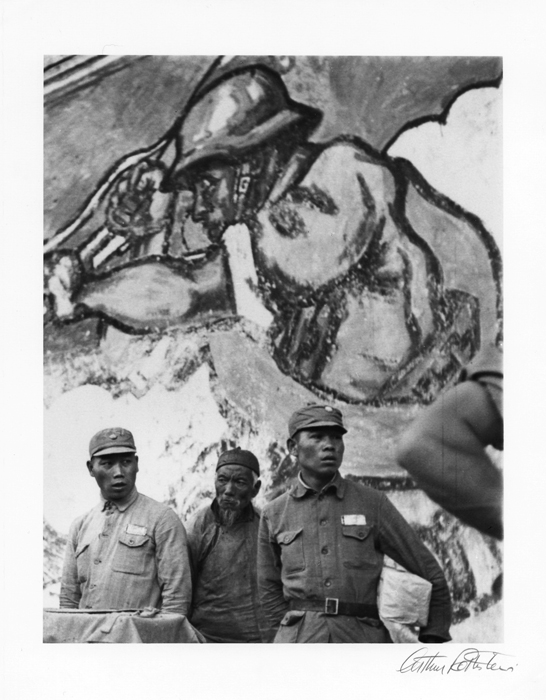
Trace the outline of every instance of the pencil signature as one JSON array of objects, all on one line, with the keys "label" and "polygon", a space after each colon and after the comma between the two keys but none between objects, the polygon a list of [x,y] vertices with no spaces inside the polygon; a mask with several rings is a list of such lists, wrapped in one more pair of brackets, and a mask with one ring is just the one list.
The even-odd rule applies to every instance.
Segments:
[{"label": "pencil signature", "polygon": [[508,660],[513,656],[490,650],[479,650],[475,648],[467,648],[460,652],[454,660],[450,661],[448,655],[437,652],[430,652],[426,646],[409,655],[396,670],[401,673],[414,673],[435,672],[444,675],[451,673],[456,673],[472,671],[508,671],[513,672],[517,664]]}]

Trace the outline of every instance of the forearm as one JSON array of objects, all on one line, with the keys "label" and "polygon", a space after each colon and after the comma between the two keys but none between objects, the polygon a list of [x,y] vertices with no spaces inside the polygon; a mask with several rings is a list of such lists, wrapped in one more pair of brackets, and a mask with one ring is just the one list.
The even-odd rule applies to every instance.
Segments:
[{"label": "forearm", "polygon": [[502,538],[502,518],[503,484],[502,473],[496,468],[483,449],[479,454],[463,453],[458,447],[445,444],[429,435],[426,444],[422,443],[418,448],[406,451],[400,462],[412,475],[418,484],[434,501],[466,523],[486,533]]},{"label": "forearm", "polygon": [[417,483],[435,501],[468,524],[496,537],[502,537],[502,513],[503,483],[502,474],[491,461],[483,447],[491,443],[502,429],[502,423],[483,388],[471,381],[450,390],[433,405],[423,410],[399,443],[397,454],[398,461],[415,479]]},{"label": "forearm", "polygon": [[451,622],[451,599],[448,585],[442,570],[433,555],[422,542],[413,529],[385,496],[382,506],[379,528],[379,542],[381,550],[410,572],[430,582],[432,586],[427,625],[421,629],[421,635],[432,635],[444,641],[450,641],[449,629]]}]

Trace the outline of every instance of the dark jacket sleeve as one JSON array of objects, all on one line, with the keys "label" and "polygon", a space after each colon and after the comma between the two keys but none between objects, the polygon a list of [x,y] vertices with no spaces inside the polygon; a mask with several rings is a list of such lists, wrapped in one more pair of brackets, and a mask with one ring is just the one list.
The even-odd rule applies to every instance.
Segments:
[{"label": "dark jacket sleeve", "polygon": [[451,638],[449,632],[451,621],[451,601],[447,582],[441,568],[432,554],[422,542],[409,524],[394,506],[383,493],[380,508],[378,540],[381,551],[406,568],[409,572],[417,575],[431,582],[432,586],[428,623],[420,632],[420,636],[432,636],[448,642]]},{"label": "dark jacket sleeve", "polygon": [[288,608],[287,602],[284,598],[281,574],[281,564],[279,546],[271,537],[267,509],[261,515],[258,543],[258,589],[260,600],[266,623],[265,641],[272,642],[281,621]]}]

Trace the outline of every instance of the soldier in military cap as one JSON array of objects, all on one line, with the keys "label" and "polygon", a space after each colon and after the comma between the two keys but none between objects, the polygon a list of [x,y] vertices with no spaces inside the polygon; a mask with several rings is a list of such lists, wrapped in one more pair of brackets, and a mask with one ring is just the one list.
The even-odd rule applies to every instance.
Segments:
[{"label": "soldier in military cap", "polygon": [[253,453],[236,447],[221,454],[217,462],[215,482],[216,498],[196,512],[187,523],[188,536],[193,572],[193,599],[190,621],[206,638],[208,642],[261,643],[264,623],[258,600],[257,583],[257,543],[260,513],[252,504],[252,500],[257,494],[261,486],[259,462]]},{"label": "soldier in military cap", "polygon": [[116,427],[102,430],[95,434],[90,441],[87,467],[100,489],[100,503],[91,511],[75,520],[70,529],[63,571],[60,596],[60,608],[80,608],[86,610],[119,610],[153,608],[186,615],[191,601],[191,576],[185,528],[172,509],[138,492],[135,485],[139,469],[135,443],[131,431]]},{"label": "soldier in military cap", "polygon": [[[496,290],[482,240],[474,232],[457,237],[460,265],[455,265],[435,228],[451,231],[453,217],[431,202],[424,186],[411,184],[404,166],[347,134],[328,143],[315,143],[311,140],[323,116],[318,109],[292,99],[279,73],[257,64],[221,74],[195,93],[166,136],[144,155],[134,154],[99,187],[80,216],[80,226],[71,226],[46,242],[46,315],[66,321],[97,315],[127,332],[140,332],[240,315],[271,330],[271,352],[281,371],[305,385],[336,392],[337,397],[353,402],[432,398],[437,387],[456,373],[459,363],[468,361],[481,341],[497,334]],[[471,283],[464,261],[485,266],[477,284]],[[416,231],[405,213],[406,208],[422,221]],[[419,211],[434,212],[435,227]],[[449,269],[450,286],[444,285],[443,264]],[[90,232],[82,243],[82,227]]]},{"label": "soldier in military cap", "polygon": [[431,582],[432,590],[428,623],[421,629],[419,639],[423,642],[444,642],[450,640],[449,630],[451,619],[450,596],[445,578],[436,560],[384,494],[344,478],[338,473],[343,460],[345,428],[340,410],[329,405],[310,405],[297,411],[290,417],[288,448],[299,467],[298,482],[287,492],[267,504],[263,511],[259,535],[258,560],[258,582],[262,606],[268,622],[268,639],[277,642],[332,642],[389,643],[391,639],[378,614],[377,595],[384,553],[410,571]]}]

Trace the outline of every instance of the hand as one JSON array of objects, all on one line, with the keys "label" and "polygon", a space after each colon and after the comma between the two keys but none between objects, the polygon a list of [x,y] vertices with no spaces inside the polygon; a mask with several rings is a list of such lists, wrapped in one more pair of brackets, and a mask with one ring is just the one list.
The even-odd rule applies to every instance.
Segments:
[{"label": "hand", "polygon": [[168,208],[172,195],[159,192],[159,187],[165,175],[166,169],[163,163],[143,160],[134,167],[130,168],[121,175],[109,197],[106,210],[106,224],[109,230],[126,238],[139,238],[152,236],[160,232],[168,223]]}]

